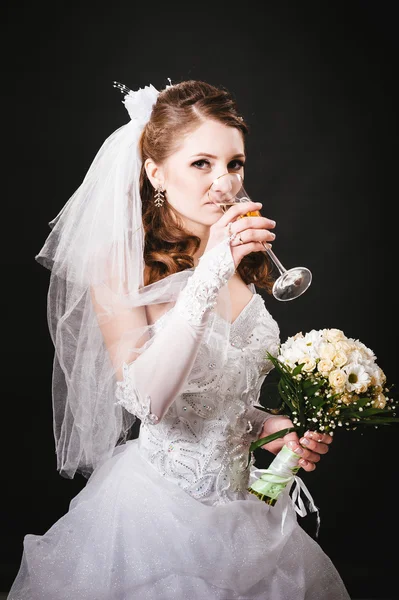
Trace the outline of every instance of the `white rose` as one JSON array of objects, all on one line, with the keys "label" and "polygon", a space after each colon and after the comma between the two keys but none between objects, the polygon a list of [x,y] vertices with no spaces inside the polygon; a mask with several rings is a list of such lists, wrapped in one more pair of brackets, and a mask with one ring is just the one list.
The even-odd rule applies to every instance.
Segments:
[{"label": "white rose", "polygon": [[347,340],[339,340],[335,345],[338,352],[340,350],[346,353],[347,354],[349,354],[354,348],[353,344],[349,343],[349,341]]},{"label": "white rose", "polygon": [[326,330],[326,339],[331,342],[334,343],[346,339],[346,337],[342,331],[338,329],[332,328]]},{"label": "white rose", "polygon": [[303,355],[303,356],[298,362],[299,364],[303,363],[302,371],[307,372],[311,372],[315,369],[316,363],[315,359],[312,357],[308,355]]},{"label": "white rose", "polygon": [[321,359],[328,359],[332,361],[332,360],[336,353],[336,349],[334,344],[330,343],[322,343],[320,346],[319,351],[319,355]]},{"label": "white rose", "polygon": [[334,369],[336,370],[331,371],[329,375],[329,382],[332,387],[336,390],[338,390],[343,389],[347,381],[347,375],[343,370],[339,369]]},{"label": "white rose", "polygon": [[330,371],[334,368],[334,364],[331,360],[327,358],[322,358],[318,363],[317,368],[320,373],[324,376],[327,376]]},{"label": "white rose", "polygon": [[346,353],[341,350],[339,352],[338,350],[333,359],[333,361],[334,365],[339,368],[343,367],[347,362],[348,361],[348,357]]}]

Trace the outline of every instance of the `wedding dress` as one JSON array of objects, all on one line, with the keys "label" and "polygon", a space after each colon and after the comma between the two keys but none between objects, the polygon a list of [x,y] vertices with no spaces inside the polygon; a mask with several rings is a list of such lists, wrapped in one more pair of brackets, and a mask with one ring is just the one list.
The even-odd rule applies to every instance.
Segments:
[{"label": "wedding dress", "polygon": [[350,600],[344,584],[332,562],[317,543],[300,527],[288,487],[272,508],[247,491],[255,472],[254,456],[247,468],[249,444],[258,438],[265,420],[273,417],[257,407],[262,384],[272,365],[265,358],[266,349],[275,354],[279,343],[279,329],[253,285],[248,286],[254,295],[231,326],[228,355],[221,368],[221,356],[209,347],[204,332],[211,323],[213,336],[217,336],[219,315],[214,310],[216,295],[234,271],[229,243],[223,243],[203,256],[174,307],[162,315],[151,327],[154,344],[135,361],[123,366],[123,379],[116,384],[115,401],[141,419],[139,437],[115,448],[113,455],[95,469],[84,488],[72,499],[68,511],[43,535],[27,534],[24,539],[21,565],[8,596],[10,600]]}]

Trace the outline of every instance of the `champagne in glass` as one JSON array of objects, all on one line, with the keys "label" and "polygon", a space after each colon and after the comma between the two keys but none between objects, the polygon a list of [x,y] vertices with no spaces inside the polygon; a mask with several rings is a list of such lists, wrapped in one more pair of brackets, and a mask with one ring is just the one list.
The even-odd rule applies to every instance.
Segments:
[{"label": "champagne in glass", "polygon": [[[268,255],[280,274],[273,284],[272,292],[275,298],[280,301],[286,301],[294,299],[300,296],[307,290],[311,283],[312,277],[311,271],[305,267],[295,267],[288,269],[284,267],[272,250],[262,243]],[[240,202],[248,202],[252,200],[244,189],[242,176],[237,173],[225,173],[214,180],[208,191],[208,196],[210,201],[218,205],[224,213],[233,205]],[[260,211],[250,211],[238,218],[244,218],[248,216],[260,216]]]}]

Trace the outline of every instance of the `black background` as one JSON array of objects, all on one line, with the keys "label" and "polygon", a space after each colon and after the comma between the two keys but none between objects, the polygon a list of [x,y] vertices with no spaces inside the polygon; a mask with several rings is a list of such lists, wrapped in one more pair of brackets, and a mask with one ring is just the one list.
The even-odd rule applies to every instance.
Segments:
[{"label": "black background", "polygon": [[[267,307],[280,324],[281,338],[314,328],[336,327],[372,348],[389,381],[398,382],[396,336],[397,190],[397,35],[392,5],[384,2],[273,2],[236,4],[194,3],[157,7],[149,3],[119,2],[106,3],[59,1],[55,3],[4,2],[2,11],[3,107],[3,219],[2,223],[3,319],[3,494],[2,557],[0,589],[7,592],[20,564],[23,536],[28,533],[42,534],[68,510],[69,502],[87,482],[80,476],[68,481],[57,474],[52,431],[51,395],[52,347],[46,323],[46,298],[49,273],[33,260],[49,232],[48,224],[79,185],[102,141],[129,118],[112,83],[116,79],[134,90],[151,83],[158,89],[186,78],[203,79],[232,91],[251,129],[247,142],[246,189],[264,203],[263,213],[277,221],[275,251],[286,267],[304,264],[313,271],[313,283],[305,295],[292,302],[280,303],[268,296]],[[337,433],[333,445],[314,473],[301,473],[320,511],[321,527],[318,542],[337,566],[353,598],[395,598],[398,555],[397,444],[398,431],[397,427]],[[271,455],[256,450],[257,466],[266,468]],[[313,536],[316,522],[313,515],[299,521]]]}]

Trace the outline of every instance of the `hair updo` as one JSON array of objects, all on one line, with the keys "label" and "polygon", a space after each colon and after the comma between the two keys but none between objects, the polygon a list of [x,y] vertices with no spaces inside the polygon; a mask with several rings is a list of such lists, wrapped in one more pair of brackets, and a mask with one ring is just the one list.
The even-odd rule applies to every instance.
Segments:
[{"label": "hair updo", "polygon": [[[166,200],[161,207],[155,207],[153,200],[154,190],[147,176],[144,166],[146,159],[151,158],[156,164],[162,164],[174,151],[182,136],[196,129],[208,118],[241,131],[244,137],[248,132],[248,126],[239,114],[234,100],[228,91],[201,81],[189,80],[166,87],[160,92],[151,114],[151,118],[144,128],[140,141],[140,150],[142,161],[140,180],[140,191],[142,202],[142,215],[144,230],[145,285],[153,283],[169,275],[194,266],[193,256],[200,246],[200,238],[185,230],[183,223],[171,205]],[[258,287],[271,291],[272,284],[268,258],[264,252],[253,252],[243,258],[238,267],[237,271],[246,284],[253,283]]]}]

